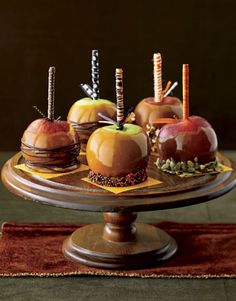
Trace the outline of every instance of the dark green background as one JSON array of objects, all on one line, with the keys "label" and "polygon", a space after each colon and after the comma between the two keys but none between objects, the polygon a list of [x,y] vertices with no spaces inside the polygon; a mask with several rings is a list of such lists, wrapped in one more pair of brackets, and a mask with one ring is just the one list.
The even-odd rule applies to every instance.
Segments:
[{"label": "dark green background", "polygon": [[[236,24],[235,17],[236,2],[232,0],[220,0],[140,1],[95,1],[65,0],[0,0],[0,97],[1,101],[0,118],[0,138],[2,150],[14,150],[19,148],[21,136],[26,126],[39,115],[32,109],[32,105],[36,105],[46,112],[47,86],[47,70],[50,65],[55,65],[57,69],[56,88],[56,116],[61,115],[66,119],[67,112],[73,101],[84,96],[78,86],[80,82],[90,82],[90,50],[96,48],[100,50],[101,84],[102,96],[114,100],[114,67],[121,66],[125,69],[125,99],[129,105],[135,105],[139,100],[152,94],[152,53],[159,51],[163,55],[163,78],[181,81],[181,63],[189,63],[191,69],[190,90],[191,112],[205,117],[212,123],[218,135],[221,148],[235,148],[235,135],[234,131],[236,106],[235,91],[236,44],[235,39]],[[181,98],[180,86],[175,92]]]}]

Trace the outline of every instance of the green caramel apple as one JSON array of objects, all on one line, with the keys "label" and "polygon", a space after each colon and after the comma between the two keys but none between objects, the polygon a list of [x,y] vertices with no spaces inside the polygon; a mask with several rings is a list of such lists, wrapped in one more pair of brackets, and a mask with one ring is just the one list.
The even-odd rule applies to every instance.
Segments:
[{"label": "green caramel apple", "polygon": [[91,170],[104,176],[109,177],[114,177],[123,176],[139,169],[144,169],[147,167],[149,152],[149,148],[148,137],[141,127],[131,124],[125,124],[122,130],[118,130],[115,125],[108,126],[98,129],[93,133],[88,141],[86,151],[88,164]]},{"label": "green caramel apple", "polygon": [[79,124],[91,122],[97,122],[103,120],[101,119],[103,118],[99,117],[98,113],[101,113],[106,116],[111,118],[115,118],[116,114],[116,105],[110,101],[105,99],[98,99],[94,100],[90,98],[87,97],[79,100],[74,103],[70,109],[68,115],[68,121],[73,122]]}]

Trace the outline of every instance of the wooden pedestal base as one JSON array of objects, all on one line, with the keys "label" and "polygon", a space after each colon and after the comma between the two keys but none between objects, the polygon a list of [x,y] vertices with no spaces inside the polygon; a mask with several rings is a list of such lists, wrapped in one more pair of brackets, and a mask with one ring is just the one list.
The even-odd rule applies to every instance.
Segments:
[{"label": "wooden pedestal base", "polygon": [[63,253],[70,260],[94,267],[108,269],[123,269],[138,268],[153,265],[159,261],[163,261],[169,258],[176,252],[177,248],[176,241],[165,232],[153,226],[138,223],[136,224],[131,223],[136,219],[136,214],[130,213],[107,213],[103,215],[107,223],[105,224],[93,224],[82,227],[75,231],[70,237],[66,239],[63,245]]}]

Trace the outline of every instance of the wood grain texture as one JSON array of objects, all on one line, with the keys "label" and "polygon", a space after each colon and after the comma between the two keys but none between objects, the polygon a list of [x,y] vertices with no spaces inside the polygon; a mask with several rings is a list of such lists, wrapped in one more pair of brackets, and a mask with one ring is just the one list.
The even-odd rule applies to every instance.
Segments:
[{"label": "wood grain texture", "polygon": [[[233,188],[236,184],[236,164],[218,152],[218,160],[224,164],[234,169],[232,171],[220,173],[216,175],[207,175],[199,177],[186,178],[182,179],[175,176],[158,171],[153,163],[156,158],[154,154],[150,158],[148,169],[148,176],[161,180],[163,184],[137,190],[134,190],[116,195],[103,189],[80,180],[87,175],[87,171],[82,172],[75,174],[71,174],[51,179],[43,179],[14,168],[15,165],[24,162],[20,152],[7,161],[2,171],[2,180],[6,187],[12,192],[26,199],[35,201],[50,205],[66,208],[90,211],[111,212],[119,212],[128,211],[132,212],[157,210],[177,207],[191,205],[212,199],[224,194]],[[81,157],[80,160],[85,164],[85,157]]]},{"label": "wood grain texture", "polygon": [[142,224],[136,224],[137,232],[137,236],[135,241],[127,243],[115,243],[103,239],[103,231],[104,227],[103,224],[92,224],[80,228],[73,233],[70,237],[66,239],[63,245],[63,252],[66,257],[71,260],[77,262],[90,266],[106,269],[126,269],[150,266],[161,261],[169,259],[177,250],[176,241],[165,232],[153,226]]}]

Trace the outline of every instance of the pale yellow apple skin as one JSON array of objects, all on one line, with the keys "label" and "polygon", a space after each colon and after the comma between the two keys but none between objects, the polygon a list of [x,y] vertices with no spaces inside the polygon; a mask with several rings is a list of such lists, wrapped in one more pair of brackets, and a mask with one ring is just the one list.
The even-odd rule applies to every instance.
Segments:
[{"label": "pale yellow apple skin", "polygon": [[116,118],[116,105],[112,102],[108,100],[104,99],[92,100],[94,99],[88,98],[84,98],[75,102],[70,109],[68,115],[68,121],[73,122],[80,124],[90,122],[97,122],[103,120],[98,114],[98,113],[102,113],[104,115],[113,119]]}]

